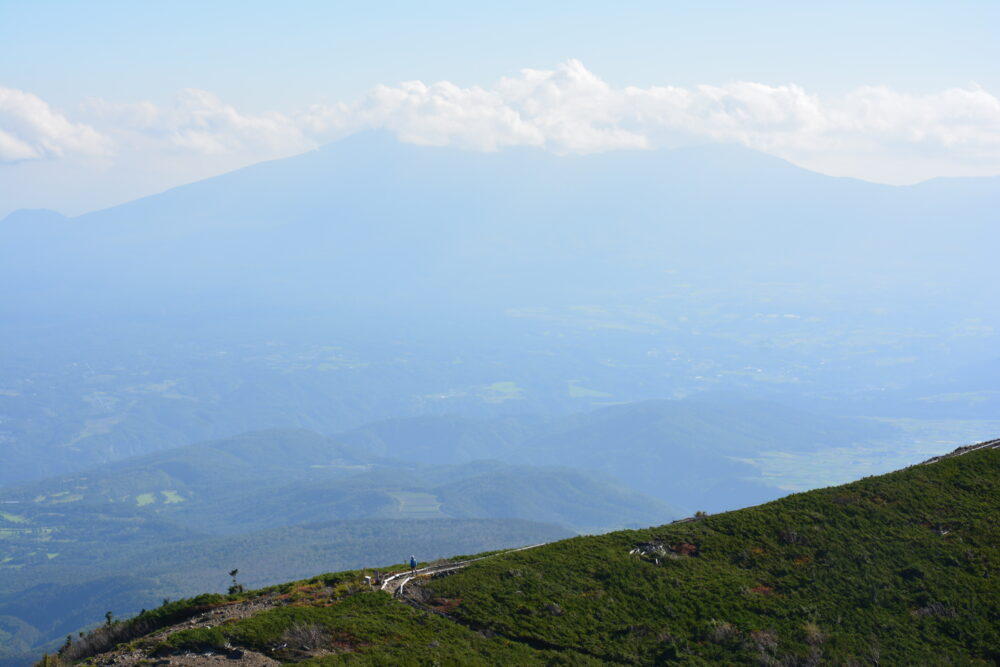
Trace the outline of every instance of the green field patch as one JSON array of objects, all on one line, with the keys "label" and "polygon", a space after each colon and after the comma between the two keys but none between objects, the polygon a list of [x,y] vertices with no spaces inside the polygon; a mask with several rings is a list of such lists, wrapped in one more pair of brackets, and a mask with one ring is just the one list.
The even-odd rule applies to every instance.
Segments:
[{"label": "green field patch", "polygon": [[10,523],[23,524],[28,523],[28,521],[25,517],[5,512],[0,512],[0,518]]},{"label": "green field patch", "polygon": [[990,400],[995,399],[1000,392],[992,391],[972,391],[970,392],[955,392],[938,394],[920,398],[919,400],[929,403],[964,403],[972,405],[985,403]]},{"label": "green field patch", "polygon": [[479,395],[485,402],[492,403],[502,403],[511,400],[518,400],[523,399],[525,390],[512,381],[502,381],[491,384],[485,387]]},{"label": "green field patch", "polygon": [[47,497],[44,495],[37,495],[34,499],[33,497],[33,502],[38,503],[45,501]]},{"label": "green field patch", "polygon": [[47,559],[51,560],[54,559],[59,556],[59,553],[47,553],[46,555]]},{"label": "green field patch", "polygon": [[70,494],[57,498],[53,497],[54,499],[50,502],[53,504],[62,504],[76,502],[80,501],[84,498],[83,494]]},{"label": "green field patch", "polygon": [[387,494],[398,502],[398,513],[408,518],[433,518],[442,516],[440,502],[435,495],[427,493],[398,491]]},{"label": "green field patch", "polygon": [[179,495],[176,491],[172,490],[165,490],[161,492],[164,497],[164,504],[175,504],[185,502],[185,499]]},{"label": "green field patch", "polygon": [[581,386],[574,380],[568,380],[568,395],[572,398],[604,398],[611,397],[612,394],[591,389]]},{"label": "green field patch", "polygon": [[137,506],[141,507],[156,503],[156,497],[154,493],[144,493],[136,496],[136,502]]}]

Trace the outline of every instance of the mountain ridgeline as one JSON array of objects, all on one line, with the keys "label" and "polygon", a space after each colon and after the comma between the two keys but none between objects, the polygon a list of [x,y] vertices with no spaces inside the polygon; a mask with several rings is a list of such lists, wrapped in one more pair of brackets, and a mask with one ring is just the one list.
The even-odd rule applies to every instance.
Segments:
[{"label": "mountain ridgeline", "polygon": [[336,436],[347,446],[393,458],[448,463],[490,458],[513,463],[537,465],[563,465],[610,474],[642,492],[691,513],[698,510],[720,511],[774,499],[781,491],[768,485],[748,459],[764,451],[809,452],[899,436],[889,424],[869,420],[822,415],[769,401],[705,393],[678,400],[647,401],[610,406],[578,414],[551,418],[510,416],[489,419],[454,416],[431,416],[379,421]]},{"label": "mountain ridgeline", "polygon": [[10,309],[112,309],[114,302],[153,313],[179,304],[231,311],[235,303],[283,309],[302,304],[345,309],[543,305],[622,291],[655,294],[670,282],[663,269],[713,277],[718,285],[736,278],[809,284],[831,282],[861,289],[970,276],[970,264],[989,259],[986,240],[996,234],[990,215],[1000,196],[995,178],[932,182],[905,189],[813,174],[775,158],[732,146],[666,151],[623,151],[572,158],[525,148],[487,154],[401,144],[386,133],[364,133],[297,157],[258,165],[68,221],[48,212],[14,214],[0,225],[0,293]]},{"label": "mountain ridgeline", "polygon": [[994,220],[1000,197],[996,179],[946,179],[903,188],[823,176],[747,149],[729,146],[562,156],[528,148],[485,153],[404,144],[383,133],[363,133],[293,158],[265,163],[70,220],[46,211],[18,211],[0,222],[0,439],[11,464],[0,468],[0,485],[25,483],[151,452],[260,429],[293,427],[335,434],[394,417],[561,417],[606,406],[721,391],[790,403],[821,414],[991,420],[1000,401],[996,375],[969,370],[995,367],[999,333],[992,251],[1000,242]]},{"label": "mountain ridgeline", "polygon": [[569,539],[527,550],[488,554],[442,576],[417,576],[393,597],[364,583],[370,569],[329,574],[257,591],[205,596],[168,604],[127,621],[112,623],[65,647],[57,659],[119,664],[197,654],[189,664],[209,664],[212,659],[238,658],[255,664],[298,663],[305,665],[396,664],[652,665],[657,664],[990,664],[1000,660],[1000,577],[1000,441],[992,441],[904,470],[840,486],[793,495],[764,505],[651,528]]},{"label": "mountain ridgeline", "polygon": [[227,566],[238,565],[245,583],[256,586],[307,575],[318,566],[350,568],[417,550],[426,558],[547,541],[578,533],[658,524],[697,510],[717,511],[777,498],[784,492],[743,458],[778,446],[798,454],[896,435],[894,429],[878,422],[818,415],[764,401],[701,395],[682,400],[619,405],[565,417],[514,415],[503,417],[431,416],[381,421],[329,437],[301,429],[273,429],[130,457],[75,473],[0,489],[0,573],[16,575],[0,579],[0,616],[21,628],[15,654],[45,648],[110,608],[127,615],[162,600],[219,586]]},{"label": "mountain ridgeline", "polygon": [[350,568],[416,551],[429,558],[550,541],[580,532],[659,523],[680,515],[665,503],[636,492],[612,479],[564,467],[519,465],[490,461],[431,465],[387,459],[352,450],[335,439],[300,430],[272,430],[168,450],[30,484],[0,489],[0,628],[11,636],[0,648],[0,658],[34,654],[83,627],[110,607],[120,614],[133,614],[162,600],[221,586],[227,569],[237,565],[244,583],[258,586],[314,573],[318,562],[329,568]]}]

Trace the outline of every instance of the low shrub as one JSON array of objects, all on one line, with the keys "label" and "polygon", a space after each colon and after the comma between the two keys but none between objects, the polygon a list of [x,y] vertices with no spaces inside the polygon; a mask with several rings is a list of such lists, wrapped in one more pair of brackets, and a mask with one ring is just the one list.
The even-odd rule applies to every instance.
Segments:
[{"label": "low shrub", "polygon": [[198,651],[227,649],[228,640],[220,628],[214,627],[202,627],[182,630],[173,634],[155,648],[153,652],[154,655],[161,655],[183,651]]}]

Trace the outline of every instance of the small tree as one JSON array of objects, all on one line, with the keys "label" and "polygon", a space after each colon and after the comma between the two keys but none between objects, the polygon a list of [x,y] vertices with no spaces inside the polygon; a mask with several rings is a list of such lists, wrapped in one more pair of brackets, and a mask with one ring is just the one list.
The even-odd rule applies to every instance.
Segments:
[{"label": "small tree", "polygon": [[106,622],[106,626],[110,626],[113,624],[114,620],[114,616],[112,611],[107,611],[105,615]]},{"label": "small tree", "polygon": [[228,573],[231,578],[231,584],[228,590],[228,594],[232,595],[244,592],[244,588],[242,584],[239,584],[236,578],[238,574],[239,570],[235,568]]}]

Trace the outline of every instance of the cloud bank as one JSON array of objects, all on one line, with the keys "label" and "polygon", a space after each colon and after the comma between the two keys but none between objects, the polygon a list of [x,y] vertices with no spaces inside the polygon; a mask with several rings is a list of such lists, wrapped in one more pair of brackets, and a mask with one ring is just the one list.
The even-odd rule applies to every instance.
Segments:
[{"label": "cloud bank", "polygon": [[537,146],[560,154],[679,146],[709,142],[735,142],[822,171],[886,182],[909,182],[939,175],[1000,173],[1000,99],[976,86],[917,95],[878,87],[861,87],[843,96],[824,99],[797,86],[742,82],[686,88],[670,86],[614,87],[573,59],[550,70],[526,69],[489,87],[461,87],[448,82],[429,84],[416,81],[374,88],[357,102],[315,106],[293,113],[245,114],[207,91],[182,90],[171,107],[145,102],[118,104],[92,99],[71,112],[55,112],[44,101],[27,92],[0,88],[0,162],[137,155],[181,161],[219,155],[241,164],[301,152],[367,128],[388,128],[405,142],[491,151],[510,146]]},{"label": "cloud bank", "polygon": [[46,102],[34,95],[22,91],[0,87],[0,162],[15,162],[48,158],[56,158],[74,154],[99,156],[109,153],[112,147],[106,136],[89,125],[71,122],[63,115],[52,110]]}]

